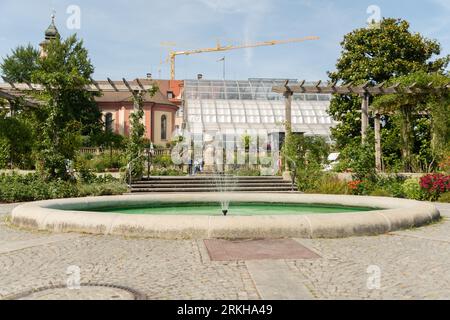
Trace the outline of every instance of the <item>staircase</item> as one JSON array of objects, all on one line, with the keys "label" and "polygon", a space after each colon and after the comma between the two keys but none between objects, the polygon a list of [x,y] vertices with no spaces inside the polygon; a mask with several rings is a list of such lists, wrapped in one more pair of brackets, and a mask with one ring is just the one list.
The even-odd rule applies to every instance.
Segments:
[{"label": "staircase", "polygon": [[293,191],[292,182],[284,181],[282,177],[245,177],[225,176],[220,178],[220,182],[213,176],[201,175],[203,176],[168,177],[153,177],[139,181],[133,183],[131,187],[131,193],[172,193],[176,192],[180,193],[197,192],[218,192],[222,191],[233,192],[288,192],[297,191],[295,187]]}]

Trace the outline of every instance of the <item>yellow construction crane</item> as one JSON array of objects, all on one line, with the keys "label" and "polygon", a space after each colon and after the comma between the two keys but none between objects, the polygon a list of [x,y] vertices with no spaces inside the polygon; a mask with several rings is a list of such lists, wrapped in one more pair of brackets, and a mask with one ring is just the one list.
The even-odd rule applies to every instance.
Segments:
[{"label": "yellow construction crane", "polygon": [[204,53],[211,52],[217,52],[233,50],[249,48],[261,47],[266,46],[272,46],[282,44],[295,43],[307,41],[320,39],[319,37],[312,36],[308,37],[283,40],[277,40],[261,42],[253,43],[238,45],[230,45],[222,46],[219,42],[216,47],[200,49],[191,50],[183,51],[170,51],[168,60],[170,60],[171,68],[171,80],[175,80],[175,67],[176,57],[182,55],[188,55]]}]

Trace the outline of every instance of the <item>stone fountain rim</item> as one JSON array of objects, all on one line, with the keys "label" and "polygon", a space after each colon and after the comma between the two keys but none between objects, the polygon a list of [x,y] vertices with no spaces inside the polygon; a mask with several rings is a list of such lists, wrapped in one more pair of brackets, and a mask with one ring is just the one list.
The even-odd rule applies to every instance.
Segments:
[{"label": "stone fountain rim", "polygon": [[[357,236],[377,235],[399,230],[423,226],[440,219],[440,214],[434,205],[422,202],[395,198],[333,195],[318,195],[286,193],[228,193],[224,194],[210,193],[177,193],[175,194],[156,194],[115,196],[52,200],[29,203],[18,206],[13,210],[11,223],[17,226],[36,230],[58,232],[70,232],[166,239],[209,239],[213,238],[228,239],[273,238],[339,238]],[[245,216],[180,216],[111,214],[85,211],[104,206],[138,205],[153,202],[219,202],[225,199],[234,202],[246,202],[316,204],[355,206],[381,208],[375,211],[332,214],[322,214],[289,216],[285,215]]]}]

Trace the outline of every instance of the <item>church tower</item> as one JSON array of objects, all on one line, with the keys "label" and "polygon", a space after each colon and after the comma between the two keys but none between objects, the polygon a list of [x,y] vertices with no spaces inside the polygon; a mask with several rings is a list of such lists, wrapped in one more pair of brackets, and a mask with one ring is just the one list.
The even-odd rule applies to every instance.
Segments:
[{"label": "church tower", "polygon": [[57,28],[55,24],[55,14],[53,13],[51,19],[52,17],[52,21],[50,25],[45,32],[45,39],[40,45],[41,50],[40,53],[41,58],[46,57],[46,48],[50,41],[55,39],[60,36]]}]

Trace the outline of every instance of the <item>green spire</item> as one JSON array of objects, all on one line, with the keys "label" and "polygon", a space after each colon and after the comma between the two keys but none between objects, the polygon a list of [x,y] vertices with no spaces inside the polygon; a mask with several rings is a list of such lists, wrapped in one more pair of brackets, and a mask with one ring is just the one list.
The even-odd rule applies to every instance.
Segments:
[{"label": "green spire", "polygon": [[50,25],[45,32],[45,39],[47,40],[51,40],[56,38],[59,34],[58,30],[55,24],[55,13],[53,13],[52,16],[52,21]]}]

